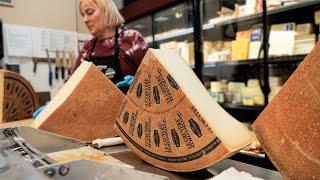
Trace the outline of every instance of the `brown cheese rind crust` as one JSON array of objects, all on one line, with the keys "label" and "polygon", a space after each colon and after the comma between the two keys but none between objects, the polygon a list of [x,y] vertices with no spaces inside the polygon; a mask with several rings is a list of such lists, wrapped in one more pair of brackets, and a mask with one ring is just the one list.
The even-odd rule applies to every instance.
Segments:
[{"label": "brown cheese rind crust", "polygon": [[207,167],[233,154],[226,148],[218,137],[214,134],[212,130],[197,110],[191,103],[174,79],[149,51],[145,58],[149,58],[149,61],[144,61],[140,66],[135,76],[135,80],[129,90],[119,114],[116,123],[120,135],[129,148],[138,156],[149,163],[157,167],[173,171],[193,171]]},{"label": "brown cheese rind crust", "polygon": [[124,94],[92,64],[91,64],[89,69],[85,75],[75,88],[71,94],[61,106],[59,106],[39,128],[45,130],[80,140],[86,142],[90,142],[95,139],[113,137],[115,134],[113,127],[114,123],[122,102],[124,98]]},{"label": "brown cheese rind crust", "polygon": [[3,101],[0,103],[3,103],[3,109],[0,110],[3,111],[3,116],[0,122],[7,122],[31,118],[34,111],[39,107],[39,103],[38,98],[34,90],[30,84],[27,80],[17,73],[10,71],[0,70],[3,75],[4,80],[3,87],[0,88],[3,88]]},{"label": "brown cheese rind crust", "polygon": [[253,125],[254,131],[271,160],[277,168],[286,179],[320,179],[320,44],[318,43],[314,50],[310,53],[285,84],[280,92],[275,98],[260,115]]}]

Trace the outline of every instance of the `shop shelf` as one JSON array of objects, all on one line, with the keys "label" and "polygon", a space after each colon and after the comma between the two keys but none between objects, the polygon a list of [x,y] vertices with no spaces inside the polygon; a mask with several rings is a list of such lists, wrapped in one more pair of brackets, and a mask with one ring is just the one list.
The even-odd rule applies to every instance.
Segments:
[{"label": "shop shelf", "polygon": [[221,106],[225,109],[239,110],[252,111],[257,111],[261,112],[264,108],[266,106],[260,105],[247,106],[239,104],[225,103],[220,103]]},{"label": "shop shelf", "polygon": [[160,41],[168,39],[177,37],[182,36],[189,34],[192,34],[194,32],[193,28],[184,28],[186,29],[181,29],[173,32],[169,32],[164,34],[159,34],[155,35],[155,41]]},{"label": "shop shelf", "polygon": [[[240,17],[230,18],[223,20],[216,20],[219,21],[215,23],[211,23],[205,24],[203,26],[203,30],[208,30],[218,26],[220,26],[237,23],[243,22],[255,19],[262,18],[262,13],[260,12],[261,13],[257,13]],[[269,10],[268,13],[269,16],[272,15],[276,14],[293,10],[306,7],[309,6],[320,4],[320,1],[318,0],[305,0],[298,3],[281,7]]]},{"label": "shop shelf", "polygon": [[[250,65],[255,65],[259,62],[258,61],[257,59],[248,59],[248,60],[230,61],[221,61],[210,63],[205,64],[203,68],[207,68],[219,66],[227,66],[231,65],[231,66]],[[268,62],[270,64],[284,63],[291,62],[299,63],[300,62],[307,56],[305,55],[295,55],[291,56],[285,56],[273,57],[269,57]],[[260,60],[260,63],[262,63],[262,60]]]}]

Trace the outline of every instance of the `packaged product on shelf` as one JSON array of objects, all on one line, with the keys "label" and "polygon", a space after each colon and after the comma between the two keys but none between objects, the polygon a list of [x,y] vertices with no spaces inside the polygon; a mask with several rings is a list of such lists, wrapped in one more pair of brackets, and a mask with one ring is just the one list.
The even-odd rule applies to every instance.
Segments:
[{"label": "packaged product on shelf", "polygon": [[243,31],[238,31],[236,34],[236,40],[234,41],[232,41],[232,52],[231,59],[234,60],[246,60],[248,59],[249,45],[250,40],[251,30],[247,30]]},{"label": "packaged product on shelf", "polygon": [[257,79],[249,79],[247,83],[247,86],[250,88],[252,88],[253,98],[254,104],[257,105],[263,105],[264,103],[264,96],[261,89],[259,82],[259,80]]},{"label": "packaged product on shelf", "polygon": [[[255,3],[249,4],[248,4],[248,0],[247,1],[247,3],[244,5],[240,5],[239,8],[238,17],[240,17],[254,14],[256,11],[256,5]],[[255,2],[255,0],[251,1],[253,0],[250,1]]]},{"label": "packaged product on shelf", "polygon": [[186,42],[179,42],[177,45],[177,49],[179,54],[184,58],[187,63],[187,64],[191,65],[195,63],[194,58],[194,44],[193,42],[189,42],[189,43],[185,41]]},{"label": "packaged product on shelf", "polygon": [[274,23],[271,27],[271,31],[295,31],[296,29],[296,24],[293,22],[289,23],[275,24]]},{"label": "packaged product on shelf", "polygon": [[295,36],[295,45],[294,54],[298,55],[299,54],[308,54],[314,47],[316,43],[316,36],[315,34],[312,34],[308,35],[299,35]]},{"label": "packaged product on shelf", "polygon": [[240,104],[242,103],[241,90],[242,87],[245,87],[245,83],[241,82],[229,82],[228,85],[228,92],[232,93],[232,101],[230,101],[234,104]]},{"label": "packaged product on shelf", "polygon": [[297,35],[305,35],[312,34],[313,32],[313,25],[310,23],[307,23],[303,24],[298,24],[296,27],[296,31]]},{"label": "packaged product on shelf", "polygon": [[223,86],[221,82],[219,81],[213,81],[210,83],[211,89],[211,95],[213,98],[215,102],[222,103],[224,102],[224,96],[222,86]]},{"label": "packaged product on shelf", "polygon": [[[246,5],[245,5],[246,7],[244,8],[246,12],[245,13],[246,15],[250,15],[256,13],[257,0],[246,0]],[[240,8],[239,11],[239,17],[241,13],[240,12]]]},{"label": "packaged product on shelf", "polygon": [[231,92],[241,92],[241,88],[244,87],[245,87],[245,83],[241,82],[232,82],[232,81],[228,83],[228,91]]},{"label": "packaged product on shelf", "polygon": [[262,42],[260,41],[253,41],[255,42],[250,42],[249,47],[249,53],[248,58],[251,59],[258,59],[259,53],[260,47],[261,49]]},{"label": "packaged product on shelf", "polygon": [[[220,55],[221,57],[223,53],[221,53],[224,43],[223,41],[213,41],[215,42],[208,41],[204,41],[203,46],[203,52],[204,62],[212,62],[219,61],[220,59]],[[213,53],[213,57],[212,55]]]},{"label": "packaged product on shelf", "polygon": [[229,18],[237,17],[238,15],[237,8],[235,8],[235,10],[230,9],[226,7],[224,7],[222,6],[220,11],[217,12],[217,15],[218,13],[220,19],[224,19],[225,20]]},{"label": "packaged product on shelf", "polygon": [[223,49],[231,49],[232,47],[232,41],[224,41],[223,44]]},{"label": "packaged product on shelf", "polygon": [[258,41],[262,41],[262,36],[263,30],[261,25],[257,25],[257,26],[252,27],[250,35],[250,40],[251,42]]},{"label": "packaged product on shelf", "polygon": [[216,51],[221,51],[223,47],[224,43],[223,41],[213,41],[212,44],[212,49]]},{"label": "packaged product on shelf", "polygon": [[159,47],[160,47],[161,50],[177,50],[178,48],[178,42],[176,41],[168,41],[170,42],[161,43]]},{"label": "packaged product on shelf", "polygon": [[242,87],[241,90],[242,100],[242,104],[246,106],[253,106],[254,104],[254,88],[248,87]]},{"label": "packaged product on shelf", "polygon": [[266,1],[267,3],[267,8],[270,9],[280,7],[282,6],[282,0],[268,0]]},{"label": "packaged product on shelf", "polygon": [[223,45],[223,49],[221,50],[222,54],[221,53],[221,58],[220,60],[222,61],[231,60],[232,46],[232,41],[224,41]]},{"label": "packaged product on shelf", "polygon": [[320,22],[320,9],[318,12],[317,10],[314,14],[315,24],[318,24],[319,26]]},{"label": "packaged product on shelf", "polygon": [[206,59],[205,63],[212,63],[220,61],[221,57],[221,52],[212,52]]},{"label": "packaged product on shelf", "polygon": [[262,0],[257,0],[256,11],[257,13],[258,11],[258,13],[262,11]]},{"label": "packaged product on shelf", "polygon": [[152,36],[150,34],[149,36],[145,36],[144,39],[148,42],[152,42]]},{"label": "packaged product on shelf", "polygon": [[228,90],[228,80],[224,79],[223,79],[219,81],[221,82],[221,88],[223,93],[226,93]]},{"label": "packaged product on shelf", "polygon": [[250,38],[251,34],[251,30],[247,30],[243,31],[238,31],[236,34],[236,40],[243,39],[250,40],[251,36]]},{"label": "packaged product on shelf", "polygon": [[251,31],[250,41],[249,48],[249,59],[257,59],[259,55],[259,51],[262,43],[262,27],[260,26],[255,26],[257,27],[253,27]]},{"label": "packaged product on shelf", "polygon": [[232,103],[234,94],[231,92],[226,92],[225,95],[225,102],[230,103]]},{"label": "packaged product on shelf", "polygon": [[248,58],[249,44],[249,40],[247,39],[240,39],[232,41],[232,50],[231,59],[232,61],[243,60],[247,60]]},{"label": "packaged product on shelf", "polygon": [[246,0],[246,5],[249,6],[253,6],[253,7],[257,6],[257,0]]},{"label": "packaged product on shelf", "polygon": [[278,86],[282,86],[283,82],[283,78],[282,77],[274,76],[270,76],[269,79],[269,84],[270,88],[272,88]]},{"label": "packaged product on shelf", "polygon": [[282,0],[282,5],[285,6],[291,5],[299,3],[300,0]]},{"label": "packaged product on shelf", "polygon": [[208,60],[209,55],[212,53],[212,47],[213,43],[210,41],[204,41],[203,44],[203,59],[205,64]]},{"label": "packaged product on shelf", "polygon": [[231,49],[229,48],[225,49],[227,48],[225,48],[220,51],[212,52],[209,56],[206,62],[214,62],[223,61],[230,60]]},{"label": "packaged product on shelf", "polygon": [[273,100],[275,96],[279,93],[282,87],[280,86],[274,86],[270,88],[271,90],[268,96],[268,99],[269,103]]},{"label": "packaged product on shelf", "polygon": [[294,54],[295,36],[295,31],[271,31],[269,39],[270,48],[269,51],[269,55],[272,56],[277,56],[292,55]]}]

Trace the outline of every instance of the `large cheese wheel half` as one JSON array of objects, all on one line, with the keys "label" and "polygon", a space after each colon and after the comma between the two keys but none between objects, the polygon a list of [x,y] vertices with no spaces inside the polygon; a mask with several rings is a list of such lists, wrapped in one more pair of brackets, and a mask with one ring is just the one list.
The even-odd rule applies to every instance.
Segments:
[{"label": "large cheese wheel half", "polygon": [[19,74],[11,71],[4,70],[0,70],[0,122],[7,122],[31,118],[34,111],[39,107],[39,103],[38,98],[33,88],[27,80]]},{"label": "large cheese wheel half", "polygon": [[33,123],[33,127],[70,137],[86,142],[88,142],[98,138],[107,138],[115,135],[114,126],[115,120],[124,97],[124,95],[96,66],[91,63],[84,61],[81,64],[70,78],[44,110],[40,114]]},{"label": "large cheese wheel half", "polygon": [[237,121],[216,104],[205,88],[190,68],[181,57],[174,51],[149,49],[144,58],[135,76],[133,83],[128,92],[116,122],[117,127],[123,140],[134,153],[147,162],[157,167],[172,171],[192,171],[201,169],[209,166],[230,156],[251,142],[252,138],[250,133],[244,125]]},{"label": "large cheese wheel half", "polygon": [[253,127],[255,134],[276,167],[286,179],[320,179],[320,43],[314,49],[305,59],[287,81],[279,93],[265,109],[254,123]]}]

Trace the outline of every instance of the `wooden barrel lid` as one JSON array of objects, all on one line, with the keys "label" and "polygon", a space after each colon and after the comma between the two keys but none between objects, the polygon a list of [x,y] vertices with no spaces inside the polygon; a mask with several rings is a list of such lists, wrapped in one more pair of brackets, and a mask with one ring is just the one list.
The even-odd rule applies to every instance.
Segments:
[{"label": "wooden barrel lid", "polygon": [[2,114],[3,112],[2,118],[2,122],[7,122],[19,120],[24,119],[31,118],[35,110],[39,107],[39,103],[38,98],[33,88],[27,80],[19,74],[11,71],[4,70],[0,70],[0,72],[3,85],[3,89],[1,91],[3,95],[2,103],[3,107]]}]

